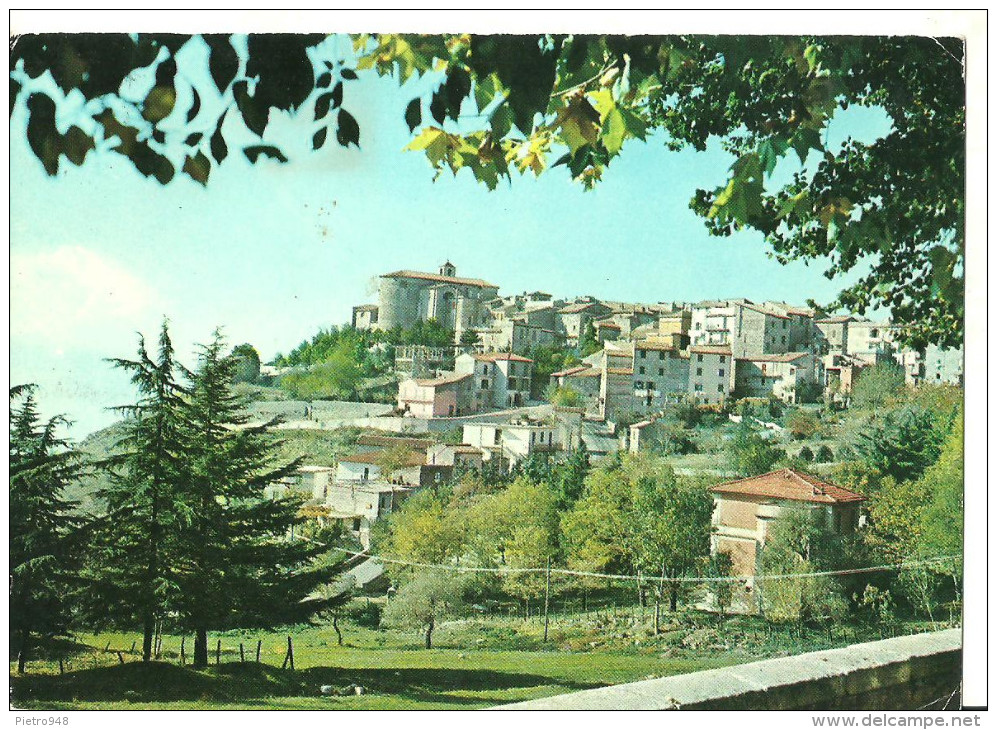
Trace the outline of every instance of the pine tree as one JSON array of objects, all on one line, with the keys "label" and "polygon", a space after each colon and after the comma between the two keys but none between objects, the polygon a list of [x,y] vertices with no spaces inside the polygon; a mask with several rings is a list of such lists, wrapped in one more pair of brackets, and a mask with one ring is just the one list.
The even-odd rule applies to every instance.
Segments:
[{"label": "pine tree", "polygon": [[223,357],[224,342],[217,331],[211,344],[202,347],[197,372],[193,375],[187,422],[188,430],[186,458],[190,478],[183,483],[186,516],[181,530],[182,548],[176,578],[179,589],[177,607],[181,624],[195,633],[194,666],[206,666],[208,659],[207,631],[250,626],[266,627],[300,622],[343,599],[335,596],[309,600],[310,595],[337,572],[337,565],[317,562],[325,547],[288,538],[293,526],[299,523],[299,503],[291,499],[274,500],[264,496],[264,488],[295,472],[301,460],[277,465],[274,454],[276,442],[268,435],[273,423],[252,426],[231,386],[238,364],[234,357]]},{"label": "pine tree", "polygon": [[81,463],[78,455],[67,441],[56,436],[56,430],[64,421],[60,416],[43,423],[37,411],[32,391],[35,386],[18,386],[10,389],[10,469],[9,518],[10,612],[9,627],[10,647],[17,647],[18,673],[23,673],[34,642],[41,639],[64,635],[70,623],[70,602],[79,552],[76,548],[80,520],[72,515],[73,504],[64,497],[65,487],[78,475]]},{"label": "pine tree", "polygon": [[174,558],[178,545],[179,518],[184,509],[179,500],[187,469],[184,416],[186,389],[177,379],[187,372],[176,360],[165,320],[159,336],[157,360],[151,358],[141,337],[136,360],[110,359],[114,365],[130,373],[139,394],[138,403],[115,408],[125,416],[125,434],[117,445],[123,452],[104,463],[111,473],[111,485],[100,493],[108,508],[93,557],[95,577],[92,612],[103,621],[140,622],[143,628],[143,660],[147,662],[153,658],[153,639],[157,625],[170,611],[177,594],[174,572]]}]

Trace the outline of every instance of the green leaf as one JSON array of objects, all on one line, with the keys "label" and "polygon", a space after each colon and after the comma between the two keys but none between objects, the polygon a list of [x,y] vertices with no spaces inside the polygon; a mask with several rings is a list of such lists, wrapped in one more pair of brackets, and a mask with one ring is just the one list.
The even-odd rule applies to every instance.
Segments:
[{"label": "green leaf", "polygon": [[244,148],[243,152],[249,161],[254,164],[258,161],[259,157],[263,155],[276,160],[282,163],[286,163],[287,159],[280,149],[274,146],[268,145],[254,145],[249,147]]},{"label": "green leaf", "polygon": [[595,144],[599,137],[599,115],[584,96],[580,96],[572,99],[561,109],[554,124],[560,131],[561,140],[565,143],[574,155],[582,146]]},{"label": "green leaf", "polygon": [[607,150],[611,154],[616,154],[621,148],[627,132],[626,123],[622,114],[619,109],[613,108],[606,117],[602,129],[602,141]]},{"label": "green leaf", "polygon": [[761,165],[767,175],[771,175],[779,161],[788,148],[788,143],[780,137],[772,137],[762,141],[758,148],[758,153]]},{"label": "green leaf", "polygon": [[513,121],[513,115],[507,104],[503,103],[495,109],[490,118],[490,124],[493,134],[496,139],[502,139],[508,134],[512,127]]},{"label": "green leaf", "polygon": [[342,147],[348,147],[351,143],[359,147],[360,128],[354,117],[344,109],[340,109],[338,117],[337,140]]},{"label": "green leaf", "polygon": [[197,182],[205,186],[209,176],[211,167],[209,159],[203,153],[199,152],[194,156],[188,156],[185,160],[182,171]]},{"label": "green leaf", "polygon": [[340,72],[341,78],[348,80],[355,80],[358,78],[356,73],[354,70],[347,68],[343,68]]},{"label": "green leaf", "polygon": [[406,108],[404,117],[411,134],[416,127],[420,125],[422,120],[421,111],[421,99],[418,96],[409,102]]},{"label": "green leaf", "polygon": [[322,94],[318,97],[315,104],[314,121],[318,121],[324,118],[328,113],[332,99],[332,92]]},{"label": "green leaf", "polygon": [[225,115],[224,113],[219,120],[215,131],[212,135],[210,141],[210,149],[212,157],[219,163],[225,159],[228,153],[227,148],[222,132],[222,125],[224,121]]},{"label": "green leaf", "polygon": [[332,75],[327,71],[321,74],[316,81],[316,88],[328,88],[332,81]]},{"label": "green leaf", "polygon": [[789,144],[796,152],[801,162],[801,165],[805,165],[810,149],[822,150],[823,148],[820,138],[819,132],[813,129],[805,127],[802,127],[797,129],[791,138]]},{"label": "green leaf", "polygon": [[313,142],[313,149],[316,150],[320,149],[324,144],[326,140],[327,134],[327,127],[322,127],[314,134],[312,142]]},{"label": "green leaf", "polygon": [[77,126],[73,125],[68,131],[63,140],[63,150],[68,159],[75,165],[79,166],[82,165],[89,151],[95,148],[95,144],[93,138]]},{"label": "green leaf", "polygon": [[176,101],[176,94],[175,89],[171,86],[156,86],[150,92],[143,105],[142,115],[146,120],[155,124],[164,119],[172,112]]}]

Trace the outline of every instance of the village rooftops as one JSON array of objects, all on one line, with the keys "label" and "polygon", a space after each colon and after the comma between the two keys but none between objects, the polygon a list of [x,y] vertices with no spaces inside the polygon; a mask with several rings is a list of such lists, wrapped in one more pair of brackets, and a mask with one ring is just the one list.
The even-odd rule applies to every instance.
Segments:
[{"label": "village rooftops", "polygon": [[[376,451],[372,452],[358,453],[338,458],[340,463],[361,464],[372,464],[377,465],[383,458],[384,451]],[[410,453],[406,455],[402,467],[408,467],[421,466],[425,465],[425,454]]]},{"label": "village rooftops", "polygon": [[522,362],[533,363],[532,359],[511,353],[499,352],[494,353],[474,354],[472,356],[475,360],[487,362],[503,361]]},{"label": "village rooftops", "polygon": [[598,306],[605,306],[598,302],[593,301],[591,302],[582,302],[570,304],[560,309],[558,313],[565,314],[580,313],[590,308]]},{"label": "village rooftops", "polygon": [[754,355],[736,358],[741,361],[756,362],[791,362],[804,357],[809,356],[810,353],[802,352],[796,353],[766,354]]},{"label": "village rooftops", "polygon": [[552,373],[550,377],[561,377],[573,375],[577,374],[589,369],[590,367],[583,365],[573,367],[560,371]]},{"label": "village rooftops", "polygon": [[461,374],[455,373],[447,373],[432,379],[416,379],[415,381],[419,386],[432,387],[454,384],[472,376],[470,373]]},{"label": "village rooftops", "polygon": [[411,449],[424,451],[434,445],[435,441],[428,439],[423,439],[407,437],[399,437],[369,434],[363,434],[357,439],[357,444],[363,446],[377,446],[381,447],[402,446]]},{"label": "village rooftops", "polygon": [[496,285],[490,283],[480,279],[473,279],[458,277],[453,277],[423,272],[419,272],[410,270],[401,270],[382,275],[381,278],[399,278],[418,279],[437,282],[464,285],[480,288],[484,288],[499,289]]},{"label": "village rooftops", "polygon": [[735,494],[770,498],[791,501],[825,504],[860,502],[865,500],[865,496],[821,480],[811,475],[790,468],[786,468],[757,476],[723,483],[710,488],[712,492],[723,494]]},{"label": "village rooftops", "polygon": [[617,375],[633,375],[633,368],[607,368],[607,373]]},{"label": "village rooftops", "polygon": [[620,330],[621,326],[615,322],[609,321],[600,321],[595,323],[595,326],[599,328],[612,329]]},{"label": "village rooftops", "polygon": [[673,341],[659,338],[647,338],[649,339],[635,342],[635,350],[658,351],[674,351],[680,349],[674,346]]},{"label": "village rooftops", "polygon": [[856,321],[855,317],[848,315],[841,315],[837,316],[829,317],[815,319],[818,324],[831,324],[844,323],[854,321]]},{"label": "village rooftops", "polygon": [[726,345],[719,346],[697,345],[693,345],[688,348],[690,352],[694,353],[713,354],[729,355],[732,353],[730,346]]}]

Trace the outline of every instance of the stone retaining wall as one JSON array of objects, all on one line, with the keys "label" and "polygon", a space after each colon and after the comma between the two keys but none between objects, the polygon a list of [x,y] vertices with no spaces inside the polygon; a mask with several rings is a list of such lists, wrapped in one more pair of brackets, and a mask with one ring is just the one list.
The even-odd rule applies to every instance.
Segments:
[{"label": "stone retaining wall", "polygon": [[[621,709],[647,710],[670,709],[712,710],[915,710],[941,697],[948,697],[961,682],[961,629],[950,629],[931,633],[901,637],[790,657],[766,660],[742,665],[608,687],[502,706],[494,709],[544,710]],[[959,709],[959,698],[956,693],[946,709]],[[931,710],[938,711],[943,704],[935,704]]]}]

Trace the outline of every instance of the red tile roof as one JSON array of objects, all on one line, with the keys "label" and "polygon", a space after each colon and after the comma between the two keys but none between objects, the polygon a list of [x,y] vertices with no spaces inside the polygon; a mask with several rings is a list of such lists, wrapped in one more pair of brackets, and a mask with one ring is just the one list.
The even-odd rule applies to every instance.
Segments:
[{"label": "red tile roof", "polygon": [[496,353],[474,354],[472,356],[475,360],[488,362],[503,361],[526,362],[531,363],[534,361],[522,356],[510,353],[501,353]]},{"label": "red tile roof", "polygon": [[623,375],[633,375],[633,368],[607,368],[607,372],[610,374]]},{"label": "red tile roof", "polygon": [[[376,465],[380,459],[384,451],[375,451],[339,457],[339,463],[371,464]],[[425,465],[425,455],[413,452],[405,458],[403,466],[410,467]]]},{"label": "red tile roof", "polygon": [[428,379],[416,379],[416,383],[421,386],[433,387],[447,385],[459,382],[467,378],[473,377],[470,373],[463,374],[453,373],[447,373],[436,378]]},{"label": "red tile roof", "polygon": [[598,302],[583,302],[581,303],[576,303],[568,305],[557,311],[563,314],[578,313],[593,307],[601,307],[607,309],[609,308]]},{"label": "red tile roof", "polygon": [[718,346],[694,345],[688,348],[690,352],[710,354],[716,354],[731,355],[731,349],[728,345]]},{"label": "red tile roof", "polygon": [[864,496],[827,482],[805,473],[786,468],[758,476],[722,483],[711,488],[712,493],[735,494],[766,497],[792,501],[827,504],[858,502],[866,500]]},{"label": "red tile roof", "polygon": [[595,326],[599,328],[617,329],[621,329],[620,325],[614,322],[610,321],[604,322],[596,322]]},{"label": "red tile roof", "polygon": [[791,362],[804,357],[809,356],[809,353],[803,352],[797,353],[768,354],[760,355],[755,355],[737,358],[736,360],[752,362]]},{"label": "red tile roof", "polygon": [[452,277],[428,273],[409,270],[402,270],[382,275],[381,278],[399,278],[422,279],[422,280],[465,285],[481,288],[490,288],[499,289],[496,285],[487,282],[483,280],[457,277]]},{"label": "red tile roof", "polygon": [[552,373],[550,377],[560,377],[572,375],[576,374],[589,369],[589,367],[585,365],[580,365],[556,372]]},{"label": "red tile roof", "polygon": [[400,437],[371,434],[363,434],[357,440],[357,445],[368,446],[378,446],[387,447],[399,445],[418,450],[425,450],[432,446],[435,442],[429,439],[423,439],[408,437]]}]

